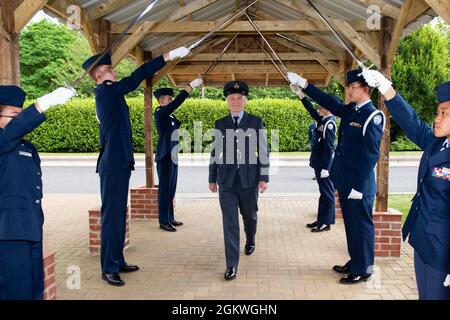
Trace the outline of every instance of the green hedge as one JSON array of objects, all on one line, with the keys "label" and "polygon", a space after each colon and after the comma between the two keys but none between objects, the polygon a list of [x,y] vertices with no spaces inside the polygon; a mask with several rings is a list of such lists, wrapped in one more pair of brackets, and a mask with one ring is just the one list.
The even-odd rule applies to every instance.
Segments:
[{"label": "green hedge", "polygon": [[[95,101],[91,99],[75,99],[66,105],[58,108],[53,108],[46,112],[47,120],[28,137],[36,146],[40,152],[95,152],[99,151],[98,136],[98,125],[95,114]],[[258,100],[250,100],[247,105],[246,110],[250,113],[260,117],[264,120],[270,136],[270,130],[279,129],[279,141],[280,151],[288,152],[308,150],[308,128],[312,120],[300,102],[293,100],[271,99],[260,99]],[[201,121],[203,134],[208,129],[213,128],[215,120],[227,115],[228,111],[225,101],[214,100],[189,99],[174,113],[182,123],[182,128],[187,129],[193,138],[194,122]],[[143,97],[126,99],[129,105],[135,152],[144,152],[144,126]],[[153,129],[155,147],[158,139],[155,125]],[[207,146],[209,142],[205,140],[203,147]]]}]

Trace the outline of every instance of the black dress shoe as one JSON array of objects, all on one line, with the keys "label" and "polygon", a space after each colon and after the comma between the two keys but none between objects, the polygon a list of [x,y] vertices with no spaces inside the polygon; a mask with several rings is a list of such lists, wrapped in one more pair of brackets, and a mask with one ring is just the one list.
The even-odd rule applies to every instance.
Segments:
[{"label": "black dress shoe", "polygon": [[253,244],[246,244],[244,248],[244,251],[246,255],[251,255],[255,250],[255,245]]},{"label": "black dress shoe", "polygon": [[355,284],[359,283],[363,281],[367,281],[371,276],[372,275],[356,275],[352,273],[349,274],[341,279],[340,280],[339,282],[342,284]]},{"label": "black dress shoe", "polygon": [[121,267],[119,272],[122,273],[129,273],[138,271],[140,268],[136,265],[131,265],[125,264],[125,265]]},{"label": "black dress shoe", "polygon": [[315,221],[315,222],[307,224],[307,226],[306,224],[307,228],[314,228],[318,225],[318,221]]},{"label": "black dress shoe", "polygon": [[236,277],[237,272],[237,268],[233,267],[230,267],[229,269],[228,267],[224,275],[225,280],[234,280]]},{"label": "black dress shoe", "polygon": [[310,232],[318,232],[329,231],[331,229],[330,225],[322,224],[323,225],[318,225],[310,230],[312,231]]},{"label": "black dress shoe", "polygon": [[160,229],[162,229],[166,231],[172,232],[176,232],[178,230],[175,228],[169,223],[170,224],[160,224]]},{"label": "black dress shoe", "polygon": [[178,221],[174,220],[169,223],[173,226],[182,226],[183,224],[183,222]]},{"label": "black dress shoe", "polygon": [[351,272],[350,268],[347,263],[346,265],[342,266],[338,265],[333,266],[333,271],[334,271],[341,274],[350,274]]},{"label": "black dress shoe", "polygon": [[121,278],[119,273],[115,272],[116,273],[103,273],[102,275],[102,279],[109,283],[110,285],[117,286],[121,286],[125,285],[125,283]]}]

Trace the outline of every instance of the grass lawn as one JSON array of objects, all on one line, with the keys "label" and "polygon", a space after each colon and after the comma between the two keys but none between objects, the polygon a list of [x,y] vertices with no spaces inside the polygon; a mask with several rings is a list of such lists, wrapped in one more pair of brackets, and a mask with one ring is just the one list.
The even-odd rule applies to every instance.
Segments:
[{"label": "grass lawn", "polygon": [[389,208],[393,208],[403,213],[403,217],[402,222],[404,222],[411,206],[411,201],[414,195],[412,194],[389,194],[389,199],[388,206]]}]

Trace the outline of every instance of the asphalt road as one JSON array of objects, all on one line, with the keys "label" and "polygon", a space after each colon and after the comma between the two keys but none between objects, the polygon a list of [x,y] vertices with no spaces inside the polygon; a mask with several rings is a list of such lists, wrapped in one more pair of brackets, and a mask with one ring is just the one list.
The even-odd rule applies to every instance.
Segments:
[{"label": "asphalt road", "polygon": [[[43,167],[43,171],[44,193],[99,193],[99,178],[93,167],[50,167]],[[308,167],[281,167],[272,172],[271,179],[267,193],[318,193],[318,189],[316,181],[312,180],[313,174],[313,170]],[[177,193],[209,193],[208,184],[208,167],[186,167],[180,166],[179,171]],[[390,192],[395,193],[414,193],[416,189],[416,183],[418,167],[390,167]],[[145,184],[145,173],[144,168],[139,167],[133,172],[130,184],[131,187],[141,186]]]}]

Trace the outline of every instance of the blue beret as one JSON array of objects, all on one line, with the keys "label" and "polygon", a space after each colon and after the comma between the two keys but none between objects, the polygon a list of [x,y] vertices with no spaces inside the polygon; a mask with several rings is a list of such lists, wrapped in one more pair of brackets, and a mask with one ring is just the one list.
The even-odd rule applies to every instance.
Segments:
[{"label": "blue beret", "polygon": [[[91,57],[84,62],[82,66],[84,70],[87,70],[101,55],[100,53],[99,55],[95,55]],[[96,66],[105,65],[112,65],[111,57],[109,53],[106,54],[106,55],[102,57],[102,58],[96,65]]]},{"label": "blue beret", "polygon": [[19,108],[22,108],[24,103],[26,94],[20,87],[14,86],[6,86],[0,85],[0,105],[7,106],[11,106]]},{"label": "blue beret", "polygon": [[247,84],[246,83],[242,81],[236,80],[237,81],[232,81],[225,84],[224,87],[224,96],[226,97],[231,94],[241,94],[245,96],[247,96],[249,92],[249,88]]},{"label": "blue beret", "polygon": [[437,87],[437,99],[439,103],[449,102],[450,100],[450,81],[448,81],[442,84]]},{"label": "blue beret", "polygon": [[158,99],[162,96],[169,95],[169,96],[173,96],[174,94],[174,90],[171,88],[161,88],[155,91],[154,90],[154,95],[156,99]]},{"label": "blue beret", "polygon": [[348,86],[355,82],[359,81],[366,82],[364,77],[362,75],[362,71],[359,67],[358,69],[352,70],[347,73],[347,86]]}]

